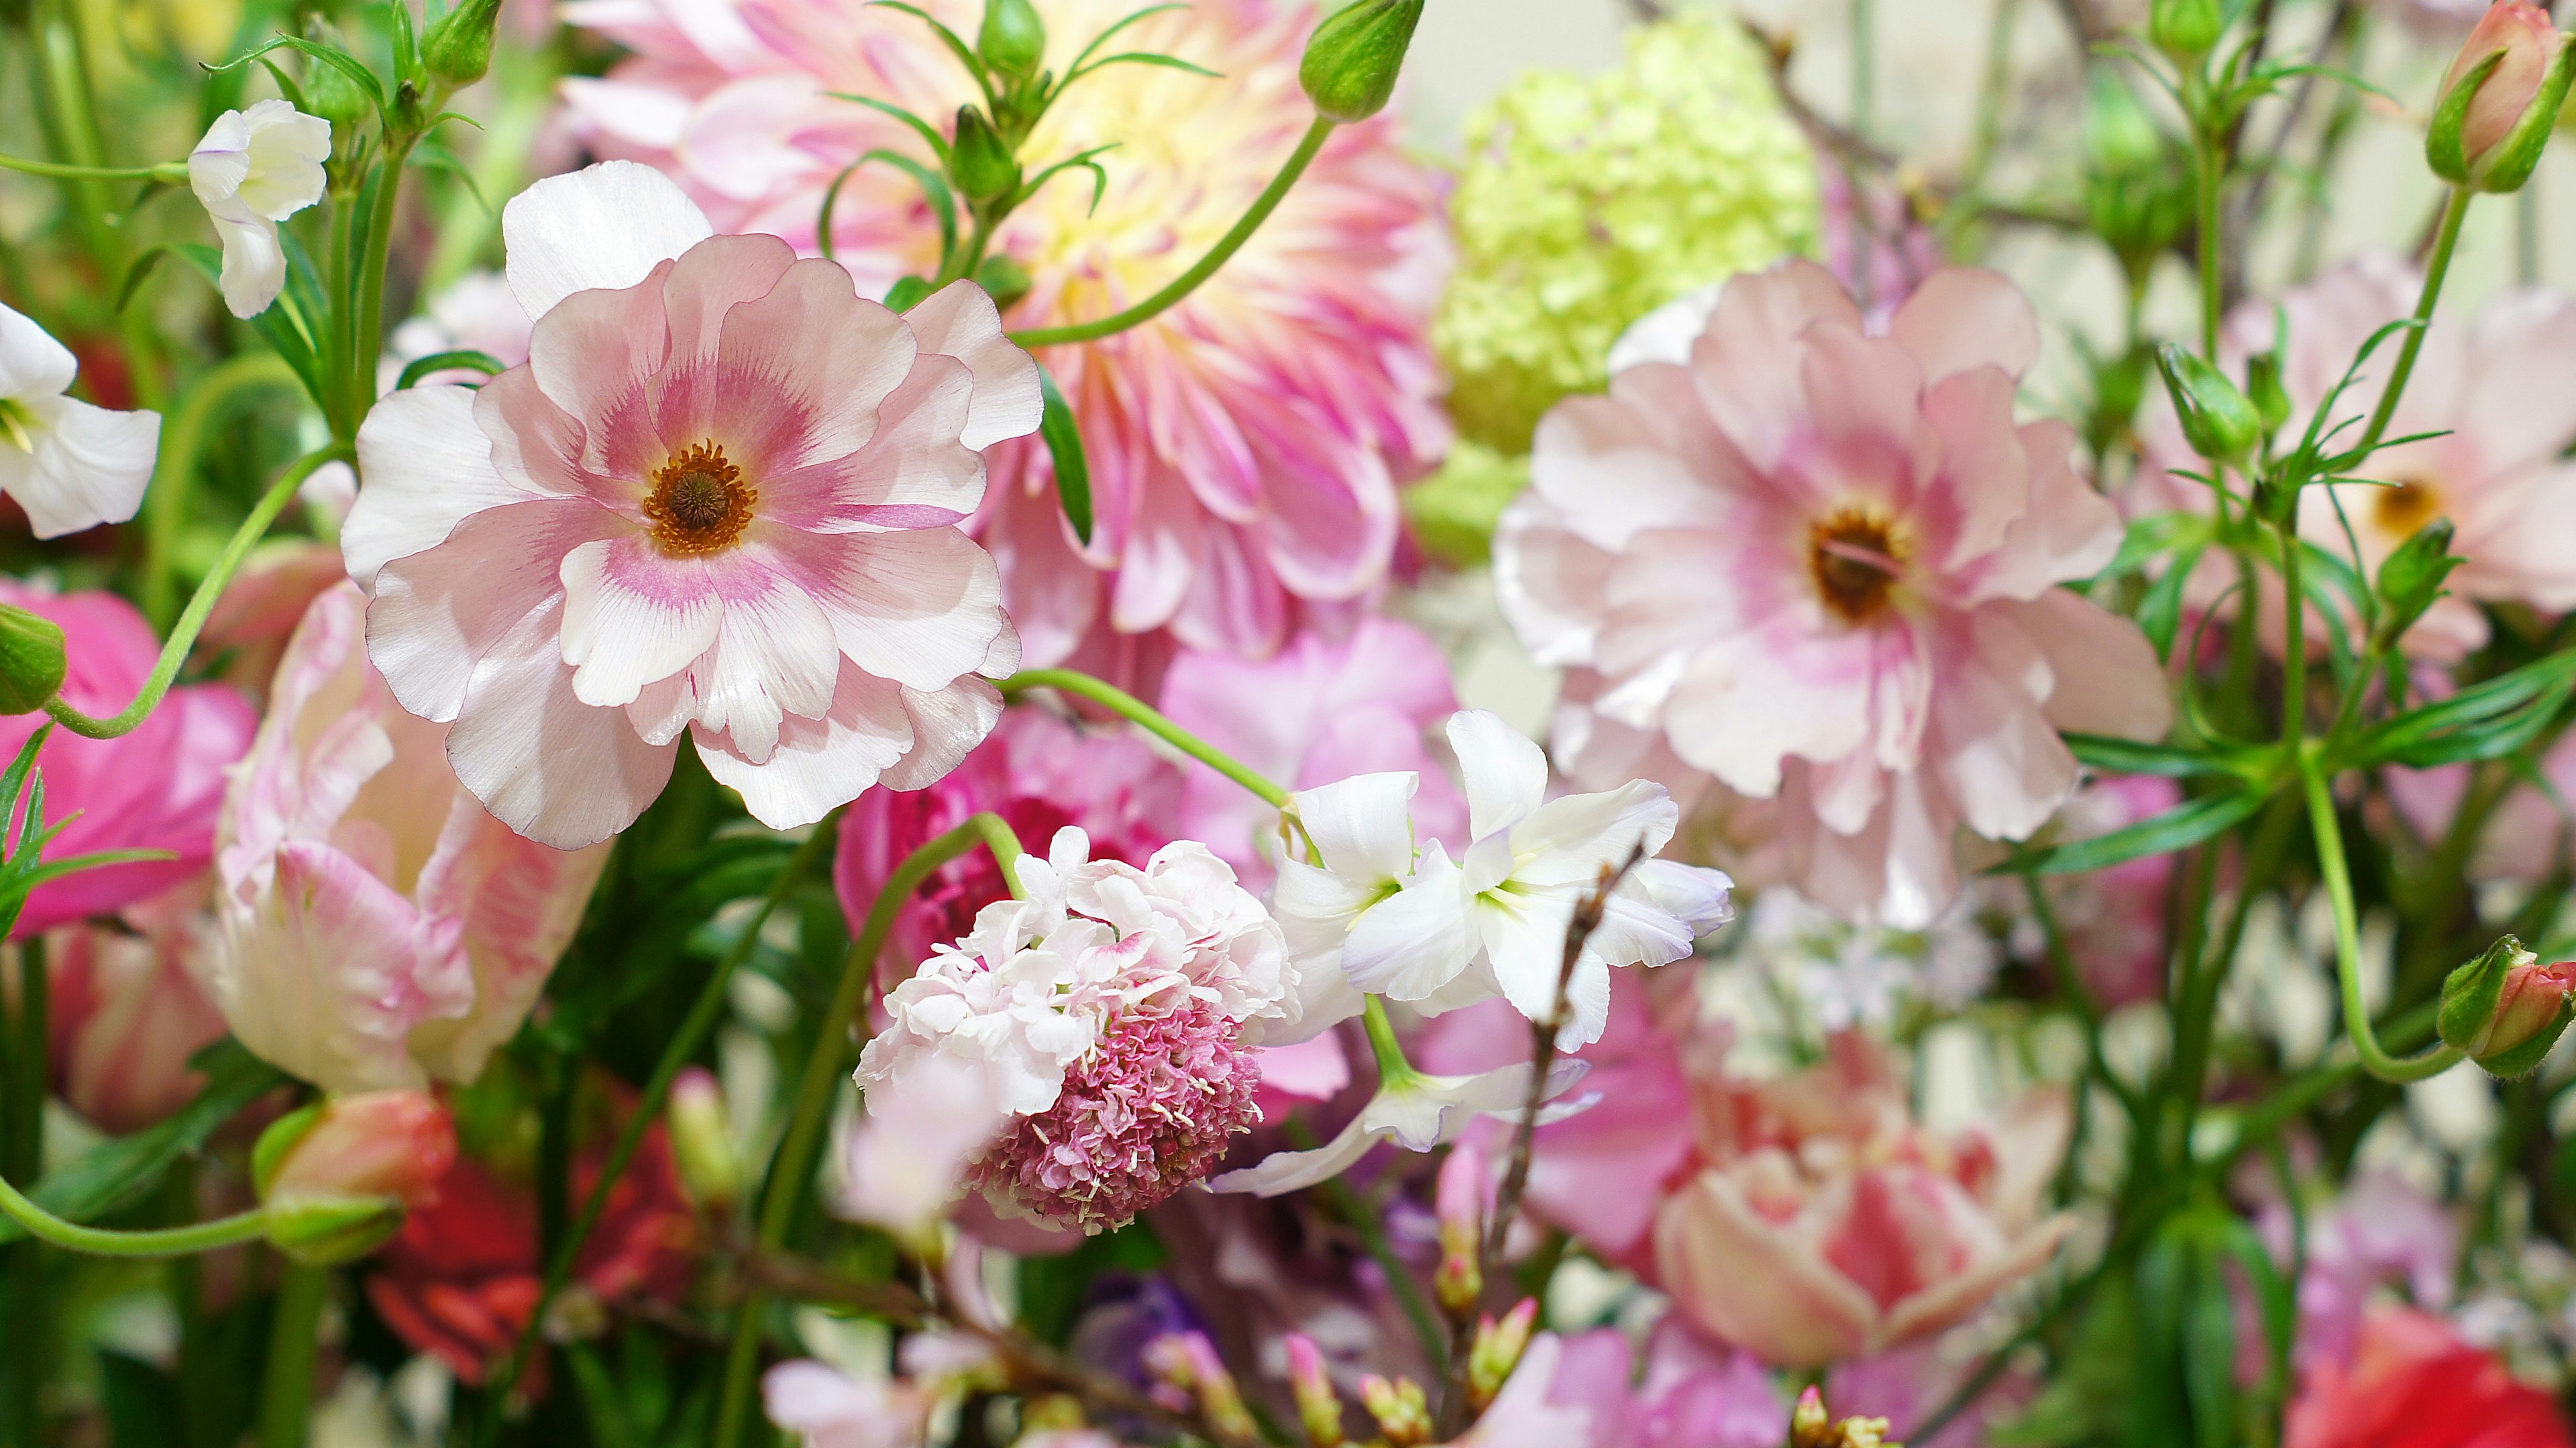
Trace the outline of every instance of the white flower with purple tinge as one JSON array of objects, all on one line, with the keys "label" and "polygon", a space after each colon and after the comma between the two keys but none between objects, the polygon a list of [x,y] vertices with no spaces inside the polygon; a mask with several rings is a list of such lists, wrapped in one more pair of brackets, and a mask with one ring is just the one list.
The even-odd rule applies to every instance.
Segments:
[{"label": "white flower with purple tinge", "polygon": [[1251,1049],[1294,1018],[1294,981],[1278,926],[1205,845],[1184,841],[1164,847],[1141,870],[1118,861],[1089,861],[1089,838],[1071,826],[1057,833],[1048,859],[1023,858],[1017,870],[1027,897],[986,906],[969,936],[940,950],[888,998],[889,1025],[866,1046],[856,1077],[876,1112],[943,1056],[982,1066],[1011,1122],[968,1176],[998,1208],[1060,1226],[1097,1230],[1118,1226],[1206,1173],[1236,1135],[1260,1121]]},{"label": "white flower with purple tinge", "polygon": [[300,112],[288,100],[270,99],[218,115],[188,159],[186,167],[191,187],[212,220],[223,245],[219,284],[229,311],[244,319],[265,311],[283,290],[288,268],[278,224],[321,199],[328,184],[324,165],[332,148],[329,122]]}]

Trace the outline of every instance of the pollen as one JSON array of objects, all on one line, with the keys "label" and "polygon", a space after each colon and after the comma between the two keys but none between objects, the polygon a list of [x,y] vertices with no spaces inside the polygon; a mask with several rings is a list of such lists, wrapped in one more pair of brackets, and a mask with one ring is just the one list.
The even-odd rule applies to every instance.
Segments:
[{"label": "pollen", "polygon": [[2379,529],[2394,537],[2408,537],[2445,512],[2442,490],[2430,479],[2418,478],[2398,481],[2394,486],[2379,489],[2373,504],[2373,521]]},{"label": "pollen", "polygon": [[754,515],[758,491],[744,482],[740,468],[729,461],[720,445],[703,440],[674,455],[652,474],[653,490],[641,507],[657,544],[666,555],[691,556],[721,552],[736,543]]},{"label": "pollen", "polygon": [[1887,606],[1890,594],[1902,572],[1911,546],[1899,528],[1873,505],[1845,504],[1810,529],[1810,570],[1822,601],[1846,624],[1859,625],[1869,623]]}]

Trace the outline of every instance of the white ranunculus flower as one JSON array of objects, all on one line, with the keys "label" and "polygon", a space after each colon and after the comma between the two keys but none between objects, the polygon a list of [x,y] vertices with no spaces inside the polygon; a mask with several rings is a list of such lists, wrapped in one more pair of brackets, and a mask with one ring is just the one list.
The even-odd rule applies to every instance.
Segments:
[{"label": "white ranunculus flower", "polygon": [[78,370],[73,354],[28,317],[0,304],[0,491],[20,503],[37,538],[51,538],[131,518],[137,511],[155,464],[161,418],[152,411],[112,411],[64,396]]},{"label": "white ranunculus flower", "polygon": [[284,286],[286,263],[277,224],[320,199],[328,185],[323,164],[332,149],[329,122],[300,112],[287,101],[269,98],[240,111],[226,111],[215,120],[187,161],[191,187],[212,218],[222,242],[221,288],[228,309],[238,318],[254,317],[272,304]]}]

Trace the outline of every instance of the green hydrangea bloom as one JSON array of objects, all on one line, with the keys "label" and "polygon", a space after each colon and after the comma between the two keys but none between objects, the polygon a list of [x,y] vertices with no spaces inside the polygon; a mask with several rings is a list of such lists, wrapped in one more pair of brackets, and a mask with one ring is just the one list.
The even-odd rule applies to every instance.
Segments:
[{"label": "green hydrangea bloom", "polygon": [[1429,554],[1452,567],[1474,567],[1489,560],[1493,535],[1506,506],[1529,484],[1529,459],[1525,456],[1507,456],[1464,437],[1452,447],[1440,471],[1403,491],[1402,500],[1418,541]]},{"label": "green hydrangea bloom", "polygon": [[1594,78],[1545,69],[1524,74],[1470,118],[1468,156],[1452,206],[1461,260],[1434,327],[1434,340],[1454,378],[1452,409],[1464,433],[1505,453],[1525,452],[1538,418],[1563,395],[1605,385],[1607,352],[1628,324],[1659,305],[1716,280],[1813,249],[1819,226],[1818,178],[1811,149],[1776,95],[1766,58],[1740,27],[1720,17],[1687,13],[1630,31],[1625,62]]}]

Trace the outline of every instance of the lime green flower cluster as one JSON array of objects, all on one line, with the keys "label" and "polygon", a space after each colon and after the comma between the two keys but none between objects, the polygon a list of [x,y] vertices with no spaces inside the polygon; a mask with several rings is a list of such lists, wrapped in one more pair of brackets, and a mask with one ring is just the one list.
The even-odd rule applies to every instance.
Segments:
[{"label": "lime green flower cluster", "polygon": [[1820,220],[1814,156],[1776,94],[1766,59],[1740,27],[1720,17],[1686,13],[1630,32],[1625,63],[1594,78],[1544,69],[1525,74],[1470,119],[1468,156],[1452,208],[1462,256],[1433,333],[1454,380],[1452,408],[1464,434],[1510,455],[1526,451],[1537,420],[1560,396],[1605,385],[1607,351],[1628,324],[1659,305],[1716,280],[1813,248]]}]

